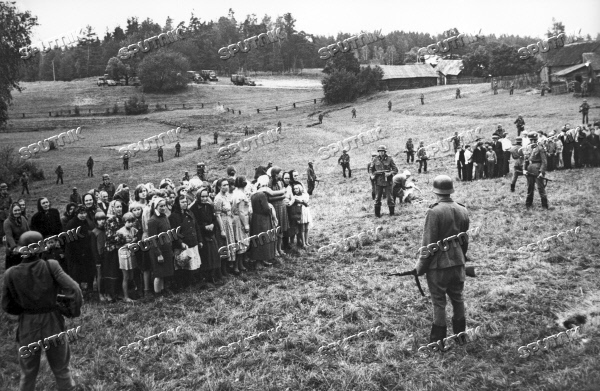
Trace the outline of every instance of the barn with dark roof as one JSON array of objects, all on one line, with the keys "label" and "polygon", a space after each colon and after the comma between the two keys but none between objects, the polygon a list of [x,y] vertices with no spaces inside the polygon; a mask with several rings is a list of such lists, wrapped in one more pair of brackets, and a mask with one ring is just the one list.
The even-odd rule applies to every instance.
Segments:
[{"label": "barn with dark roof", "polygon": [[439,80],[440,85],[454,84],[458,84],[459,82],[458,78],[463,69],[463,61],[461,60],[442,59],[438,61],[435,70],[438,74]]},{"label": "barn with dark roof", "polygon": [[568,44],[559,49],[551,49],[546,55],[545,65],[540,72],[541,79],[549,84],[563,82],[566,76],[575,71],[580,70],[585,67],[584,54],[591,53],[600,54],[600,42],[596,41],[587,41]]},{"label": "barn with dark roof", "polygon": [[383,79],[379,82],[382,87],[388,90],[392,90],[418,88],[433,86],[437,85],[437,73],[429,64],[409,64],[407,65],[380,65],[384,73]]}]

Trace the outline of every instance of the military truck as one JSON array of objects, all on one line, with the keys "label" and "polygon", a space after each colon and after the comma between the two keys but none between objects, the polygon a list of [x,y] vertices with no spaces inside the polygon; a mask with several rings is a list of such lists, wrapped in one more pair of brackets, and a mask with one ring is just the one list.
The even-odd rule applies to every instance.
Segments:
[{"label": "military truck", "polygon": [[242,85],[256,86],[255,82],[248,77],[246,77],[243,75],[234,74],[231,76],[231,80],[234,85],[239,85],[244,86]]},{"label": "military truck", "polygon": [[206,81],[218,81],[218,78],[214,70],[201,70],[200,72],[200,76]]},{"label": "military truck", "polygon": [[197,83],[199,83],[203,81],[203,79],[199,73],[195,71],[187,71],[185,76],[192,82]]}]

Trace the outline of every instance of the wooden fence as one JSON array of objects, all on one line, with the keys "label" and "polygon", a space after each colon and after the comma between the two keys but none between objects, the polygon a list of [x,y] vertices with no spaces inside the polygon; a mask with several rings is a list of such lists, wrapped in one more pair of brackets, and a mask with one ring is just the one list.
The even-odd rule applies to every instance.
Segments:
[{"label": "wooden fence", "polygon": [[[533,73],[529,74],[525,74],[506,76],[501,76],[495,77],[492,79],[498,81],[498,88],[509,89],[512,82],[514,82],[514,88],[521,89],[529,87],[540,86],[541,82],[541,76],[537,73]],[[491,89],[493,86],[493,80],[491,83]]]},{"label": "wooden fence", "polygon": [[480,84],[485,83],[489,81],[488,78],[482,77],[460,77],[462,78],[452,79],[446,79],[446,83],[447,85],[468,84]]}]

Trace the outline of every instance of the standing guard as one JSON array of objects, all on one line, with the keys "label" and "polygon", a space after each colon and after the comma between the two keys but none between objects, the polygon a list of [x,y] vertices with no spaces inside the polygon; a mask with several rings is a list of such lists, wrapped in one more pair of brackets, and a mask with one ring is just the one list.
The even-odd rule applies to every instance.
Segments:
[{"label": "standing guard", "polygon": [[214,143],[212,144],[218,144],[218,131],[215,131],[213,135],[214,137]]},{"label": "standing guard", "polygon": [[162,146],[159,146],[158,151],[157,149],[158,157],[158,162],[164,162],[163,151],[164,153]]},{"label": "standing guard", "polygon": [[426,149],[422,140],[417,151],[417,161],[419,162],[419,166],[418,173],[422,173],[421,172],[422,167],[424,167],[424,173],[427,173],[427,162],[428,158]]},{"label": "standing guard", "polygon": [[90,156],[86,164],[88,169],[88,176],[92,177],[94,176],[93,173],[94,160],[93,160],[92,156]]},{"label": "standing guard", "polygon": [[524,175],[523,167],[524,161],[524,157],[522,143],[522,138],[517,136],[516,140],[516,144],[510,149],[510,153],[513,158],[514,162],[514,170],[513,177],[511,185],[511,192],[515,192],[515,187],[517,180],[519,176]]},{"label": "standing guard", "polygon": [[515,121],[514,123],[516,124],[517,128],[518,136],[521,136],[521,132],[523,132],[525,128],[525,122],[520,114],[518,117]]},{"label": "standing guard", "polygon": [[371,174],[371,167],[372,167],[374,163],[374,159],[378,156],[378,152],[372,152],[371,155],[371,159],[367,166],[367,172],[369,173],[372,192],[372,200],[375,200],[376,192],[375,175]]},{"label": "standing guard", "polygon": [[199,178],[203,181],[206,181],[206,171],[205,164],[202,162],[201,162],[197,164],[197,174]]},{"label": "standing guard", "polygon": [[386,193],[387,201],[391,217],[394,213],[395,204],[392,194],[392,177],[397,174],[398,170],[392,158],[386,154],[387,149],[384,145],[380,145],[378,149],[379,156],[374,159],[371,168],[371,173],[375,175],[376,189],[375,210],[375,214],[377,217],[381,217],[381,200],[384,190]]},{"label": "standing guard", "polygon": [[177,142],[175,146],[176,154],[175,152],[175,157],[180,157],[180,154],[181,146],[179,142]]},{"label": "standing guard", "polygon": [[199,149],[200,151],[201,147],[201,136],[199,136],[197,140],[197,149]]},{"label": "standing guard", "polygon": [[455,99],[457,99],[461,98],[461,93],[460,88],[457,88],[456,90],[456,94]]},{"label": "standing guard", "polygon": [[354,107],[351,112],[352,112],[352,118],[356,118],[356,110]]},{"label": "standing guard", "polygon": [[346,169],[348,170],[348,174],[351,179],[350,157],[347,153],[347,149],[343,149],[343,153],[342,154],[338,160],[338,164],[342,165],[344,179],[345,177],[346,179]]},{"label": "standing guard", "polygon": [[536,183],[541,199],[542,207],[548,210],[548,202],[545,187],[546,185],[545,176],[547,165],[547,159],[544,147],[537,143],[538,133],[533,132],[529,135],[531,151],[526,163],[526,172],[528,184],[526,203],[526,207],[528,208],[532,207]]},{"label": "standing guard", "polygon": [[406,144],[406,149],[405,151],[407,155],[407,164],[410,163],[414,163],[414,157],[415,153],[414,146],[412,139],[413,138],[409,138]]}]

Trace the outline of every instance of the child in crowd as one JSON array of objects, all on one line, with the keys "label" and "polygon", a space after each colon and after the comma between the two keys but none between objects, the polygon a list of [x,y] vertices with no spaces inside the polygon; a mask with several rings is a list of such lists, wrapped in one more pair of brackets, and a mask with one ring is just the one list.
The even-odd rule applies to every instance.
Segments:
[{"label": "child in crowd", "polygon": [[[119,265],[123,275],[122,288],[124,297],[123,302],[133,302],[133,300],[129,298],[128,287],[130,275],[130,270],[135,269],[135,261],[129,250],[122,248],[119,251]],[[121,246],[134,242],[137,234],[137,229],[132,226],[137,222],[132,212],[128,212],[123,215],[124,227],[120,228],[117,232]]]},{"label": "child in crowd", "polygon": [[497,160],[495,152],[492,150],[492,146],[488,145],[488,152],[486,152],[487,168],[487,178],[493,178],[494,176],[494,171],[495,165]]},{"label": "child in crowd", "polygon": [[298,237],[300,241],[302,247],[310,245],[307,243],[308,225],[313,221],[308,208],[309,204],[309,198],[308,194],[304,193],[302,184],[297,183],[293,185],[293,192],[292,203],[290,207],[290,213],[289,217],[290,225],[296,227]]}]

